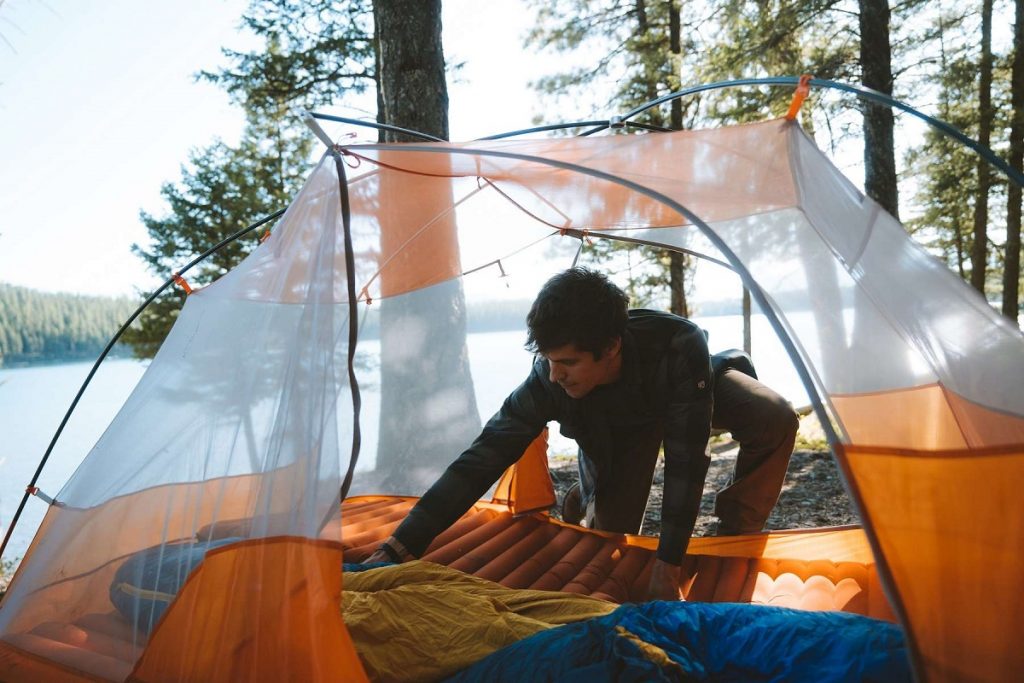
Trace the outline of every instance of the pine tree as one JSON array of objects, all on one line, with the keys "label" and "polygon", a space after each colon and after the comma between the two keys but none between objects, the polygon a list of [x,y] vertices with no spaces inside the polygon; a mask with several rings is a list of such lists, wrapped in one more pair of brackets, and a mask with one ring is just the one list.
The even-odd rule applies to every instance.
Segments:
[{"label": "pine tree", "polygon": [[272,111],[283,105],[295,110],[337,103],[348,93],[360,94],[376,85],[375,46],[373,31],[373,10],[371,0],[252,0],[242,20],[242,25],[264,41],[264,47],[248,52],[224,50],[230,66],[217,71],[202,71],[201,77],[225,88],[235,101],[253,111]]},{"label": "pine tree", "polygon": [[[224,238],[285,206],[300,186],[314,144],[300,118],[301,110],[340,100],[347,93],[361,93],[375,85],[375,44],[373,39],[371,3],[366,0],[351,0],[339,3],[326,0],[252,0],[241,23],[263,41],[261,47],[248,53],[224,49],[229,66],[199,73],[199,77],[223,87],[246,114],[246,125],[238,146],[218,141],[191,153],[177,183],[168,183],[160,190],[168,211],[159,216],[143,211],[140,216],[150,235],[150,243],[132,246],[134,251],[162,279]],[[185,294],[176,289],[167,291],[147,308],[125,338],[138,357],[153,356],[176,318]],[[253,234],[221,249],[188,274],[188,280],[197,285],[208,284],[240,262],[256,245],[259,235]]]},{"label": "pine tree", "polygon": [[[1007,245],[1013,238],[1013,201],[1004,176],[993,174],[988,162],[964,146],[934,131],[928,131],[923,146],[907,155],[911,174],[918,179],[917,215],[906,223],[916,239],[942,258],[964,279],[984,294],[995,294],[1005,277],[1001,261],[1007,260],[997,241],[1002,232],[998,227],[1002,217],[1001,207],[1007,206]],[[991,30],[990,23],[1003,20],[998,16],[987,17],[988,6],[986,1],[971,7],[946,2],[935,16],[932,34],[938,56],[928,77],[921,80],[938,101],[937,116],[1000,154],[1005,145],[1010,144],[1012,164],[1013,146],[1006,136],[1012,133],[1010,60],[996,52],[986,36]],[[1009,205],[997,201],[1004,194]],[[991,59],[991,70],[984,67]]]},{"label": "pine tree", "polygon": [[[894,114],[889,106],[863,103],[865,192],[894,217],[899,218],[898,182],[896,174],[894,136]],[[893,95],[894,79],[892,65],[892,50],[890,36],[890,10],[888,0],[859,0],[860,55],[861,81],[864,86],[887,95]]]},{"label": "pine tree", "polygon": [[[921,180],[916,198],[920,208],[917,216],[905,224],[917,240],[942,257],[953,270],[966,279],[969,254],[968,238],[972,227],[972,218],[965,188],[973,187],[974,159],[970,151],[957,142],[931,128],[925,135],[925,143],[907,156],[910,172]],[[975,117],[974,79],[977,72],[975,63],[966,51],[952,47],[948,34],[959,30],[964,18],[944,15],[939,17],[939,109],[938,114],[941,119],[961,130],[971,132]]]},{"label": "pine tree", "polygon": [[[17,365],[36,363],[90,359],[95,358],[135,307],[129,299],[96,297],[57,293],[47,293],[0,283],[0,364]],[[121,348],[115,347],[114,354],[120,352]]]},{"label": "pine tree", "polygon": [[[191,154],[178,183],[166,183],[160,191],[169,211],[159,217],[144,211],[139,215],[150,237],[150,243],[133,245],[133,250],[159,278],[165,279],[193,258],[230,235],[285,206],[301,185],[313,144],[308,136],[298,135],[288,127],[293,124],[287,109],[279,105],[276,109],[251,110],[239,144],[232,146],[220,141]],[[180,289],[169,289],[146,309],[124,338],[138,357],[152,357],[176,319],[185,295]],[[220,249],[187,274],[187,281],[198,286],[208,284],[238,264],[257,243],[260,234],[251,234]]]}]

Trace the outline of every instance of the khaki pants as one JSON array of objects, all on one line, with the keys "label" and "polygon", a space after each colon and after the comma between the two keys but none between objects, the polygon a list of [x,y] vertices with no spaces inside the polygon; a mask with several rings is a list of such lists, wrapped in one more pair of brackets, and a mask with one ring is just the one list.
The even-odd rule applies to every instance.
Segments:
[{"label": "khaki pants", "polygon": [[[791,405],[774,391],[738,370],[728,369],[716,378],[712,427],[729,431],[740,446],[731,482],[716,495],[715,513],[720,519],[718,534],[752,533],[761,530],[779,496],[795,441],[798,419]],[[595,496],[596,484],[581,477],[582,491],[587,527],[625,533],[638,533],[643,520],[663,435],[661,426],[643,431],[613,435],[614,456],[608,475],[614,486],[603,486]],[[691,495],[701,496],[709,459],[706,455],[698,462],[688,463],[691,474]]]}]

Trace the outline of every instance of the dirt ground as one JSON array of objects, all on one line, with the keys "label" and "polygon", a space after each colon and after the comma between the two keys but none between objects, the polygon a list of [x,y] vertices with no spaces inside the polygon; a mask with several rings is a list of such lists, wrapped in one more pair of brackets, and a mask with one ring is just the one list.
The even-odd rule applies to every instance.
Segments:
[{"label": "dirt ground", "polygon": [[[791,459],[779,501],[768,520],[766,528],[771,530],[829,526],[859,523],[833,458],[826,446],[817,422],[811,415],[802,419],[796,448]],[[735,463],[738,446],[727,434],[713,439],[711,444],[712,460],[706,480],[700,513],[694,531],[695,536],[711,535],[717,520],[712,513],[715,494],[727,485]],[[551,463],[551,472],[558,502],[552,514],[559,517],[559,507],[566,490],[578,480],[576,457],[568,454],[554,456]],[[662,460],[659,460],[642,530],[645,535],[659,535],[661,527],[661,505],[663,478]]]}]

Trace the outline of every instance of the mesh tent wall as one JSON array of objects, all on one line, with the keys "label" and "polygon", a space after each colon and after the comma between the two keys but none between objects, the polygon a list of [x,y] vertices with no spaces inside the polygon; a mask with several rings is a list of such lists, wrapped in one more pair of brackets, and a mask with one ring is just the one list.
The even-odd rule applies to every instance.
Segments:
[{"label": "mesh tent wall", "polygon": [[[364,393],[361,455],[350,492],[420,495],[454,456],[451,437],[493,410],[514,385],[499,377],[497,365],[528,367],[521,340],[491,337],[481,349],[456,337],[434,337],[431,324],[462,300],[529,299],[543,281],[575,258],[579,234],[680,248],[697,246],[733,266],[779,331],[821,415],[836,435],[835,452],[859,507],[895,608],[916,650],[918,674],[930,680],[999,680],[1024,666],[1015,635],[1024,624],[1017,583],[1024,574],[1024,511],[1012,495],[1024,465],[1024,338],[971,290],[910,240],[899,224],[845,179],[793,122],[777,120],[731,128],[643,135],[448,144],[350,145],[342,149],[349,171],[326,155],[267,240],[235,270],[189,297],[177,323],[136,389],[50,509],[0,609],[0,663],[43,680],[48,661],[80,675],[110,680],[220,680],[284,674],[312,680],[362,672],[339,612],[342,547],[338,494],[353,432],[348,353]],[[110,610],[110,590],[125,559],[148,547],[159,553],[230,523],[236,542],[210,551],[159,620],[133,632],[132,652],[69,662],[61,651],[45,650],[34,633]],[[419,380],[416,416],[395,415],[381,387],[389,364],[412,364]],[[401,456],[379,450],[383,425],[409,417],[424,431]],[[471,386],[453,387],[441,359],[464,354],[472,371]],[[350,349],[350,274],[358,291],[359,343]],[[350,203],[352,251],[346,252],[342,197]]]}]

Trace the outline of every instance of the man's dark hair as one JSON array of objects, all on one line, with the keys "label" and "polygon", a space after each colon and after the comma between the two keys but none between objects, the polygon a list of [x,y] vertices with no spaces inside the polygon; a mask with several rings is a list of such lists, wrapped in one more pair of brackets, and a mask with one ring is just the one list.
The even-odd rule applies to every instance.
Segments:
[{"label": "man's dark hair", "polygon": [[598,359],[613,341],[623,335],[628,319],[627,311],[628,296],[602,273],[579,267],[575,267],[557,274],[544,284],[532,305],[527,317],[528,336],[526,347],[531,352],[546,352],[572,343],[581,351],[590,352]]}]

